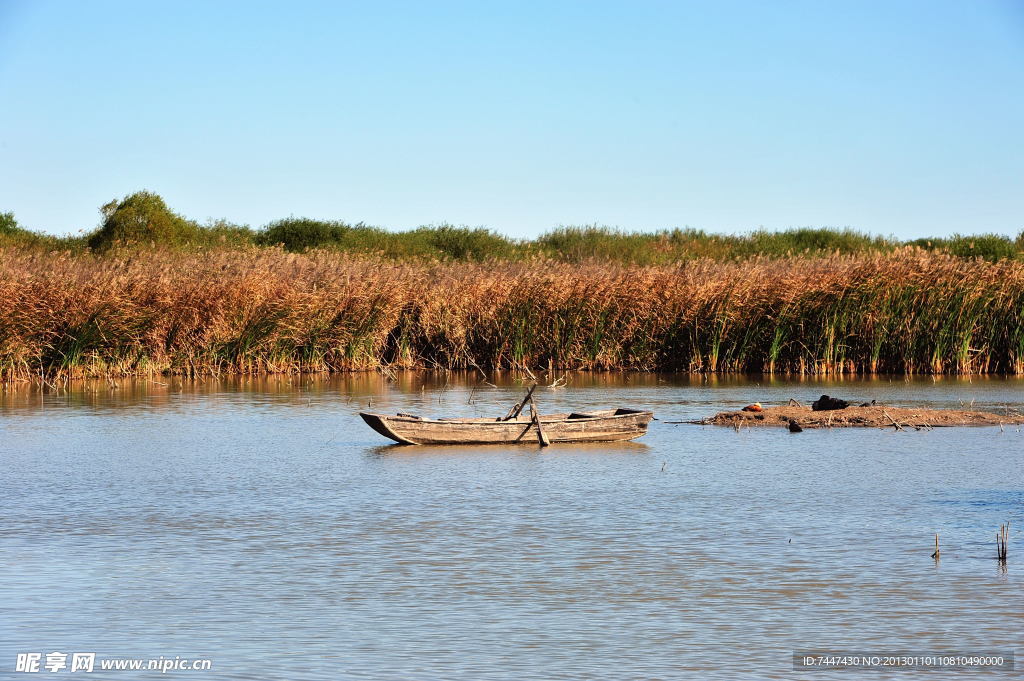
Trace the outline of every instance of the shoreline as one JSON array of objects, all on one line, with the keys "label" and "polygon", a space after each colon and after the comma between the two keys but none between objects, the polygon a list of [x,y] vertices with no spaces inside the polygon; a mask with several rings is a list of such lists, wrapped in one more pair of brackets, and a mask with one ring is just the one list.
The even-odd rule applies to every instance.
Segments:
[{"label": "shoreline", "polygon": [[810,386],[821,384],[876,382],[881,383],[928,381],[935,383],[947,381],[1024,381],[1024,374],[1002,373],[969,374],[889,373],[820,373],[720,371],[716,372],[641,370],[624,368],[614,369],[564,369],[554,366],[554,374],[549,374],[545,368],[538,367],[528,371],[518,368],[483,369],[467,368],[441,369],[426,366],[397,368],[381,367],[330,371],[322,370],[241,373],[237,372],[185,373],[142,373],[45,376],[41,378],[38,374],[0,379],[0,391],[24,387],[61,388],[90,384],[103,384],[116,387],[123,383],[165,386],[173,384],[198,384],[212,382],[235,382],[268,381],[289,383],[293,381],[328,381],[336,379],[361,379],[376,376],[392,381],[405,377],[434,376],[440,385],[449,378],[458,378],[466,385],[483,384],[511,378],[522,383],[538,382],[540,388],[552,387],[550,383],[565,378],[571,382],[575,377],[616,376],[698,380],[712,388],[720,383],[760,381],[801,382]]}]

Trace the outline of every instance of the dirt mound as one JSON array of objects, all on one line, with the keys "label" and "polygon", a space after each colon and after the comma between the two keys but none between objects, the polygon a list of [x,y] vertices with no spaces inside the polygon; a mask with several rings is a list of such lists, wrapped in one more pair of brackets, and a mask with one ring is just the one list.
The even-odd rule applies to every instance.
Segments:
[{"label": "dirt mound", "polygon": [[974,411],[882,406],[858,407],[852,406],[845,409],[825,411],[813,411],[811,407],[789,406],[766,407],[760,412],[727,411],[703,420],[701,424],[733,426],[788,426],[791,421],[795,421],[804,428],[841,427],[895,427],[920,429],[933,427],[1017,425],[1024,424],[1024,415],[1012,410],[1005,414]]}]

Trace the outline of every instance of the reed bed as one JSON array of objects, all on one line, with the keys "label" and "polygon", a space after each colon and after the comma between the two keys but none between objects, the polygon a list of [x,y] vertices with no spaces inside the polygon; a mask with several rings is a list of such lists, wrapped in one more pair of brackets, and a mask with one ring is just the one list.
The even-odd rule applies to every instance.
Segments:
[{"label": "reed bed", "polygon": [[0,249],[0,381],[165,374],[202,375],[373,370],[381,367],[618,369],[707,372],[1024,374],[1024,263],[1014,260],[991,262],[905,248],[896,252],[720,262],[704,258],[668,266],[632,266],[593,261],[572,265],[540,258],[522,262],[406,262],[327,251],[296,254],[273,248],[226,249],[195,253],[160,249],[112,250],[103,254]]}]

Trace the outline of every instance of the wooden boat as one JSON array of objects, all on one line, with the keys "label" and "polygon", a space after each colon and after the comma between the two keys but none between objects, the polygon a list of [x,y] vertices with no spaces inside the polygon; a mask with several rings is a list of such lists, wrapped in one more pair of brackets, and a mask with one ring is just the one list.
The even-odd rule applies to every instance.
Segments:
[{"label": "wooden boat", "polygon": [[482,418],[450,418],[432,419],[406,414],[392,416],[361,412],[360,416],[369,426],[382,435],[402,444],[536,444],[540,435],[541,445],[551,442],[593,442],[630,440],[644,435],[653,416],[653,412],[631,409],[614,409],[535,416],[527,418],[517,411],[506,420]]}]

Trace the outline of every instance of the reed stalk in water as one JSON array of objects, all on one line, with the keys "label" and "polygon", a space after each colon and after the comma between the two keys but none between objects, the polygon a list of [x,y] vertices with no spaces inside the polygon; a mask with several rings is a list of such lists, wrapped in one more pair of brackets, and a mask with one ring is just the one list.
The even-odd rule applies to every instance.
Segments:
[{"label": "reed stalk in water", "polygon": [[999,531],[996,536],[997,540],[997,559],[1001,562],[1005,563],[1007,559],[1008,549],[1009,521],[1005,524],[1000,526]]}]

